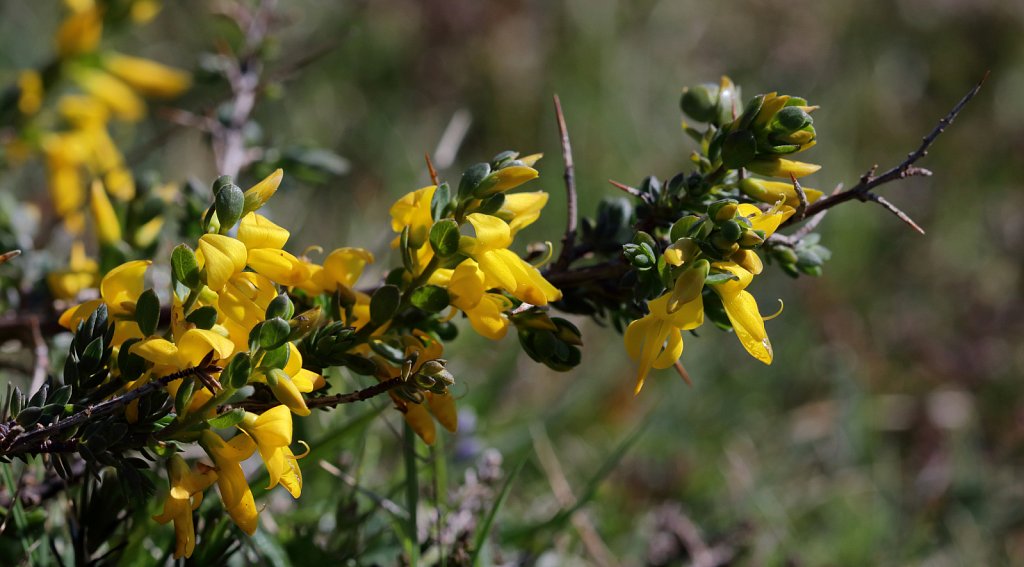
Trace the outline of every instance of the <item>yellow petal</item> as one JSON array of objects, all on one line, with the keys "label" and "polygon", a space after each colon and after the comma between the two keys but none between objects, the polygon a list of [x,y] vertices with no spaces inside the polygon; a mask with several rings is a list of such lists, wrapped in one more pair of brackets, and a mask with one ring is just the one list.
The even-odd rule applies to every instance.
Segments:
[{"label": "yellow petal", "polygon": [[234,345],[231,340],[211,330],[195,329],[189,329],[178,341],[179,357],[184,366],[197,365],[208,353],[213,352],[214,356],[213,360],[220,360],[227,359],[234,350]]},{"label": "yellow petal", "polygon": [[163,98],[174,98],[189,88],[191,81],[189,73],[146,59],[113,53],[104,57],[103,62],[106,69],[139,92],[147,96]]},{"label": "yellow petal", "polygon": [[166,366],[177,367],[179,362],[178,348],[175,344],[165,339],[159,338],[150,338],[134,344],[130,349],[131,353],[135,354],[157,365]]},{"label": "yellow petal", "polygon": [[506,300],[502,296],[495,294],[487,294],[472,308],[464,310],[474,330],[481,335],[492,340],[500,340],[506,335],[509,324],[508,320],[503,314]]},{"label": "yellow petal", "polygon": [[539,176],[539,172],[531,167],[525,166],[513,166],[502,168],[491,174],[494,180],[494,184],[488,191],[488,193],[497,193],[507,191],[517,187]]},{"label": "yellow petal", "polygon": [[91,187],[91,193],[90,208],[94,219],[96,232],[101,243],[111,245],[121,241],[122,235],[120,223],[106,192],[99,180],[94,180]]},{"label": "yellow petal", "polygon": [[449,394],[439,395],[431,393],[427,393],[426,398],[430,411],[441,425],[446,429],[452,433],[456,433],[458,425],[457,412],[455,401],[453,397]]},{"label": "yellow petal", "polygon": [[61,59],[84,53],[88,53],[96,50],[102,35],[102,17],[97,7],[93,6],[89,8],[72,14],[63,21],[56,34],[57,52]]},{"label": "yellow petal", "polygon": [[374,262],[374,256],[369,251],[359,248],[351,248],[347,247],[337,249],[331,252],[323,262],[324,278],[326,282],[350,288],[354,286],[361,275],[366,265]]},{"label": "yellow petal", "polygon": [[63,312],[58,321],[61,327],[69,330],[74,331],[80,323],[89,317],[104,301],[97,299],[88,301],[79,305],[69,308]]},{"label": "yellow petal", "polygon": [[101,296],[106,303],[112,314],[124,314],[122,303],[135,303],[143,291],[145,273],[151,263],[149,260],[137,260],[127,262],[116,267],[106,274],[100,284],[100,290]]},{"label": "yellow petal", "polygon": [[787,178],[791,175],[797,178],[800,178],[814,173],[820,169],[820,165],[801,162],[775,157],[769,158],[758,158],[747,164],[747,168],[756,173],[770,177],[778,177]]},{"label": "yellow petal", "polygon": [[145,104],[132,90],[129,86],[117,78],[104,72],[92,69],[84,69],[76,74],[76,79],[83,90],[103,102],[118,118],[128,121],[137,121],[145,115]]},{"label": "yellow petal", "polygon": [[265,217],[255,213],[249,213],[242,218],[237,233],[238,238],[249,250],[263,248],[282,249],[290,236],[287,230],[277,225]]},{"label": "yellow petal", "polygon": [[479,213],[473,213],[466,216],[467,220],[473,227],[475,231],[475,240],[473,240],[471,249],[467,251],[471,256],[489,250],[507,248],[512,242],[510,228],[504,221],[496,217]]},{"label": "yellow petal", "polygon": [[405,421],[410,427],[423,441],[429,445],[433,445],[436,440],[436,427],[433,419],[425,406],[421,404],[408,403],[404,416]]},{"label": "yellow petal", "polygon": [[243,270],[246,264],[247,256],[247,251],[244,244],[237,240],[228,236],[213,234],[206,234],[199,239],[198,247],[205,261],[205,268],[207,279],[207,284],[214,292],[219,292],[231,276]]},{"label": "yellow petal", "polygon": [[543,208],[548,201],[549,195],[544,191],[511,194],[507,194],[501,208],[498,213],[500,217],[508,220],[511,232],[513,236],[520,230],[536,221],[539,217]]},{"label": "yellow petal", "polygon": [[308,279],[309,271],[305,264],[289,253],[283,250],[267,248],[249,250],[247,263],[255,271],[282,285],[289,286],[296,286]]},{"label": "yellow petal", "polygon": [[735,332],[741,343],[751,356],[766,364],[771,364],[773,356],[772,346],[767,336],[763,319],[760,314],[755,299],[749,292],[739,291],[738,293],[727,295],[720,294],[727,314]]},{"label": "yellow petal", "polygon": [[283,170],[279,168],[244,193],[245,211],[253,212],[263,206],[277,191],[283,178]]}]

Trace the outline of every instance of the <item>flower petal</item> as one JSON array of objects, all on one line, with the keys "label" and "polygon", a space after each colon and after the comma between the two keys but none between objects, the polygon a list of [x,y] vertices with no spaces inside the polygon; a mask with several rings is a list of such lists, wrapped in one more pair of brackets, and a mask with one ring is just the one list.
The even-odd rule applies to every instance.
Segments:
[{"label": "flower petal", "polygon": [[220,291],[232,275],[242,271],[245,267],[248,255],[245,245],[241,242],[228,236],[213,234],[205,234],[199,240],[198,247],[204,260],[208,286],[216,292]]}]

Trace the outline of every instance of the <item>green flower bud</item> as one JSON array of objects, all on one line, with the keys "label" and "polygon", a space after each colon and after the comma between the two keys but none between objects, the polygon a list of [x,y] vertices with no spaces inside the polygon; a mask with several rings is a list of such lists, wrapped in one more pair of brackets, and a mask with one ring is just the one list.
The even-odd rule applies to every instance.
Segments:
[{"label": "green flower bud", "polygon": [[711,203],[708,207],[708,216],[715,221],[718,222],[731,219],[735,217],[738,206],[738,201],[734,199],[724,199]]},{"label": "green flower bud", "polygon": [[287,294],[280,294],[271,301],[266,311],[266,318],[271,318],[278,317],[286,320],[291,318],[294,313],[294,305],[293,303]]},{"label": "green flower bud", "polygon": [[214,197],[217,216],[220,223],[218,231],[221,234],[226,234],[238,221],[241,217],[243,212],[245,199],[241,188],[231,182],[220,187],[216,192]]},{"label": "green flower bud", "polygon": [[689,117],[700,122],[712,122],[718,117],[718,109],[719,87],[711,82],[693,87],[684,88],[680,101],[681,110]]},{"label": "green flower bud", "polygon": [[673,224],[670,230],[670,240],[674,242],[686,237],[690,236],[690,230],[702,221],[701,217],[694,215],[689,215],[682,217]]},{"label": "green flower bud", "polygon": [[798,106],[786,106],[777,112],[772,122],[771,129],[776,132],[786,133],[795,132],[804,128],[809,125],[813,124],[813,119],[808,113]]},{"label": "green flower bud", "polygon": [[727,240],[731,242],[737,242],[743,234],[743,230],[738,223],[732,220],[725,220],[719,226],[720,234]]}]

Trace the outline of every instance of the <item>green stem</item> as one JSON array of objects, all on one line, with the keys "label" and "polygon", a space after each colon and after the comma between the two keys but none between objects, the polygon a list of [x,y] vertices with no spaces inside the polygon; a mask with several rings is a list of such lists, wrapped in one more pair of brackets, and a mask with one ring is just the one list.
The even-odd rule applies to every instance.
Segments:
[{"label": "green stem", "polygon": [[408,514],[408,524],[406,544],[410,567],[416,567],[419,559],[419,549],[417,519],[417,511],[419,494],[415,442],[417,436],[407,422],[404,426],[403,447],[403,453],[405,469],[405,485]]}]

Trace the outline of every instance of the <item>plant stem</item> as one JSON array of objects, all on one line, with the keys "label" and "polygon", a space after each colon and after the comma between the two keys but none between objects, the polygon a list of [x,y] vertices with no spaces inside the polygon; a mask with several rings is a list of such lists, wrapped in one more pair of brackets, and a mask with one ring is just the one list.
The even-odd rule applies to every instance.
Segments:
[{"label": "plant stem", "polygon": [[417,512],[419,493],[415,444],[416,436],[411,427],[405,422],[403,440],[403,452],[405,471],[406,504],[408,511],[408,523],[406,544],[410,567],[416,567],[419,559],[419,549],[417,519]]}]

